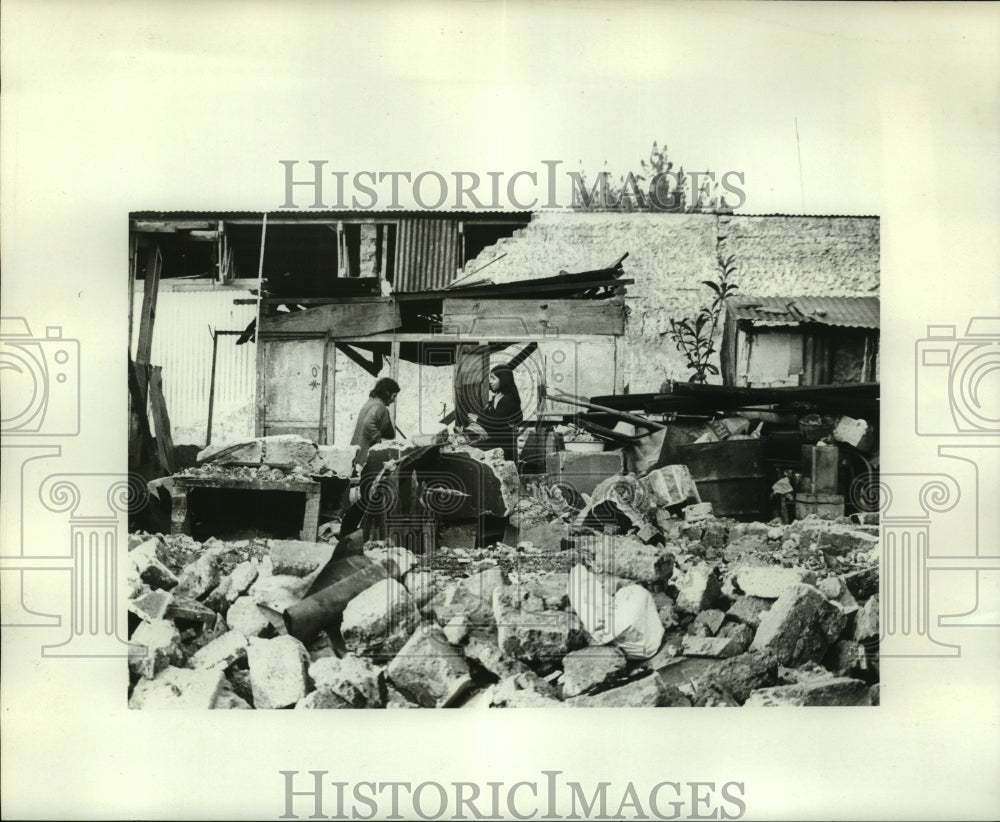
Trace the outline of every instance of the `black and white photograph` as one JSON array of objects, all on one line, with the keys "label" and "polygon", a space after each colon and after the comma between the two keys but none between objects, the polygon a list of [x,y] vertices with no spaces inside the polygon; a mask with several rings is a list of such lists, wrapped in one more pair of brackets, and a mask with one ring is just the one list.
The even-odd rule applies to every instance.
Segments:
[{"label": "black and white photograph", "polygon": [[601,179],[565,212],[342,212],[130,215],[131,318],[136,354],[130,366],[129,470],[150,480],[129,528],[131,707],[262,708],[604,706],[879,705],[878,626],[879,220],[875,216],[741,215],[707,190],[692,190],[654,144],[649,183],[632,196]]},{"label": "black and white photograph", "polygon": [[1000,811],[997,678],[1000,673],[1000,352],[1000,95],[1000,6],[994,3],[778,3],[761,0],[454,0],[314,2],[0,0],[0,446],[0,702],[4,819],[995,819]]}]

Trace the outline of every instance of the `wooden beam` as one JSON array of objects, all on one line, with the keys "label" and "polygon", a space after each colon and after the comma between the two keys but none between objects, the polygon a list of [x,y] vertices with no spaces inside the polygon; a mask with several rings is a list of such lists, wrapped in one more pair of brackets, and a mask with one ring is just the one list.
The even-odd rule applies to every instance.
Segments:
[{"label": "wooden beam", "polygon": [[581,300],[537,299],[533,300],[497,299],[484,300],[447,298],[443,301],[442,324],[463,334],[491,333],[491,329],[506,329],[522,325],[529,334],[557,334],[624,335],[624,306],[603,300]]},{"label": "wooden beam", "polygon": [[310,333],[324,336],[328,334],[333,338],[360,337],[393,330],[401,326],[400,309],[394,301],[374,301],[366,303],[355,303],[347,305],[333,304],[320,305],[303,311],[263,317],[262,334],[281,333]]},{"label": "wooden beam", "polygon": [[216,228],[216,222],[207,220],[181,220],[177,221],[167,220],[135,220],[132,225],[134,231],[154,233],[174,233],[178,231],[197,230],[207,231]]},{"label": "wooden beam", "polygon": [[135,358],[136,362],[149,364],[150,360],[157,299],[160,277],[162,269],[162,255],[158,244],[149,251],[149,260],[147,264],[140,321],[140,328]]},{"label": "wooden beam", "polygon": [[174,446],[172,440],[171,427],[162,388],[162,368],[158,366],[152,366],[149,381],[149,398],[155,432],[157,448],[161,463],[166,469],[168,473],[172,474],[176,471]]}]

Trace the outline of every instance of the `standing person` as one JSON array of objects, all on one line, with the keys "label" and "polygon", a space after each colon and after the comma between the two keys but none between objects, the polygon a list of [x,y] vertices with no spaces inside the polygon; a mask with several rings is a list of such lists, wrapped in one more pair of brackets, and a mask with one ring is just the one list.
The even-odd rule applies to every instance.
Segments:
[{"label": "standing person", "polygon": [[520,395],[513,378],[513,371],[509,365],[499,365],[491,369],[489,378],[490,400],[481,413],[469,417],[485,430],[487,436],[476,445],[483,450],[498,448],[503,449],[505,460],[516,461],[516,447],[518,428],[523,419]]},{"label": "standing person", "polygon": [[389,407],[395,400],[400,390],[399,386],[392,378],[381,378],[376,383],[367,400],[360,410],[352,439],[350,444],[360,446],[354,461],[363,468],[371,446],[384,440],[391,440],[397,435],[389,413]]}]

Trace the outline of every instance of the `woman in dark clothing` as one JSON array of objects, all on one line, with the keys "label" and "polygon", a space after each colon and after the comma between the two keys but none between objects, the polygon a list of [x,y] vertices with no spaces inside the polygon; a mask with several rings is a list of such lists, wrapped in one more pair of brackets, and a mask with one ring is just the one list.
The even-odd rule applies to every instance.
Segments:
[{"label": "woman in dark clothing", "polygon": [[513,378],[513,371],[508,365],[498,365],[491,370],[489,379],[490,401],[480,414],[470,416],[486,433],[486,437],[476,445],[483,450],[502,448],[506,460],[516,461],[516,445],[518,428],[523,419],[520,396]]}]

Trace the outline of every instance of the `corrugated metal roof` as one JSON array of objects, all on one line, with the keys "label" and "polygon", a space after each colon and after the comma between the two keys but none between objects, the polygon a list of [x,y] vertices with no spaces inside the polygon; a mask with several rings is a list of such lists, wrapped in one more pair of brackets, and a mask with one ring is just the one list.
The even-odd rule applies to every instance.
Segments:
[{"label": "corrugated metal roof", "polygon": [[730,317],[737,320],[746,320],[760,326],[787,326],[809,323],[843,327],[880,328],[880,302],[878,297],[837,297],[817,296],[781,297],[746,297],[730,298],[726,305],[726,310]]},{"label": "corrugated metal roof", "polygon": [[400,221],[396,250],[395,272],[393,285],[396,292],[417,292],[444,288],[457,276],[459,265],[458,221],[446,219],[428,219],[416,220],[408,218]]}]

